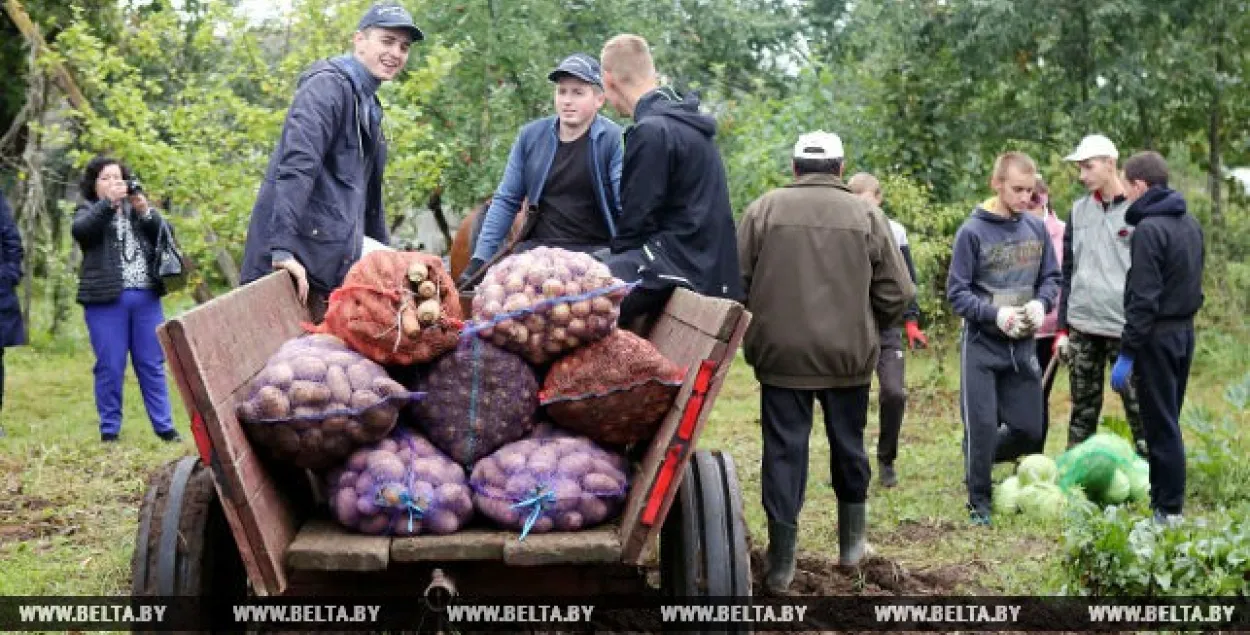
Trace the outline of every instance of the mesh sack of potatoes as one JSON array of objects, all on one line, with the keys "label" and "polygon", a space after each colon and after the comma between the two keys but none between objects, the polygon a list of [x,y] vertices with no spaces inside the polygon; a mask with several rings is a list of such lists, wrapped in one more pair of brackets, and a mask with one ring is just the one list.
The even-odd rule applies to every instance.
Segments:
[{"label": "mesh sack of potatoes", "polygon": [[385,438],[396,425],[399,409],[421,397],[389,377],[384,368],[347,347],[343,341],[330,335],[316,334],[292,339],[281,346],[247,387],[246,398],[238,404],[236,413],[252,442],[269,450],[274,458],[303,468],[320,469],[339,463],[356,447]]},{"label": "mesh sack of potatoes", "polygon": [[398,427],[387,438],[354,451],[343,465],[329,472],[326,481],[332,515],[344,527],[364,534],[405,536],[421,534],[447,535],[458,530],[472,517],[473,507],[465,470],[441,452],[423,437],[403,427]]}]

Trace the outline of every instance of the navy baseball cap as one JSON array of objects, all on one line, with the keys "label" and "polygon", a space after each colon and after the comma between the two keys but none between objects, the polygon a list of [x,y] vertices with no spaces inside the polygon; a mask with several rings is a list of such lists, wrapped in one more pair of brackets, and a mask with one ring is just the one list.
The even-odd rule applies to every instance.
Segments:
[{"label": "navy baseball cap", "polygon": [[548,76],[549,80],[555,82],[565,75],[571,76],[602,88],[601,70],[599,62],[591,56],[581,53],[576,53],[565,58]]},{"label": "navy baseball cap", "polygon": [[380,3],[372,6],[361,19],[356,30],[361,31],[373,27],[399,29],[409,32],[414,42],[425,39],[422,31],[416,26],[410,13],[402,6],[391,3]]}]

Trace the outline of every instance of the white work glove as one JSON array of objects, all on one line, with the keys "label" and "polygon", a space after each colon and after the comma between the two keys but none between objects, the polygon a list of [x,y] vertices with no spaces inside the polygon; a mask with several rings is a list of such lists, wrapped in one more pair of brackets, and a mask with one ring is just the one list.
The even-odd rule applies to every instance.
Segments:
[{"label": "white work glove", "polygon": [[1061,360],[1066,362],[1070,360],[1071,348],[1070,340],[1067,333],[1061,331],[1057,336],[1053,347],[1052,354],[1058,355]]},{"label": "white work glove", "polygon": [[1017,307],[1004,307],[999,309],[996,318],[996,323],[1000,330],[1010,338],[1019,338],[1023,327],[1023,314],[1021,309]]},{"label": "white work glove", "polygon": [[1045,309],[1043,304],[1037,300],[1032,300],[1023,305],[1023,311],[1030,330],[1034,332],[1041,327],[1045,319]]}]

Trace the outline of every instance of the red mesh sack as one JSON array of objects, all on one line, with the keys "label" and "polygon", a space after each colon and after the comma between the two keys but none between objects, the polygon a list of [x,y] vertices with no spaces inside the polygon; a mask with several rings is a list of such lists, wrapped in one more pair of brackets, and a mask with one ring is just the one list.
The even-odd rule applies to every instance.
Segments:
[{"label": "red mesh sack", "polygon": [[456,347],[463,325],[458,293],[440,258],[419,252],[377,251],[368,254],[351,268],[342,285],[331,294],[324,321],[319,326],[305,325],[307,331],[336,335],[361,354],[380,364],[404,366],[429,362]]},{"label": "red mesh sack", "polygon": [[642,441],[651,437],[670,408],[684,380],[685,371],[668,360],[648,341],[629,331],[618,329],[603,339],[578,349],[554,363],[546,378],[539,397],[550,418],[565,428],[584,435],[599,443],[621,445]]}]

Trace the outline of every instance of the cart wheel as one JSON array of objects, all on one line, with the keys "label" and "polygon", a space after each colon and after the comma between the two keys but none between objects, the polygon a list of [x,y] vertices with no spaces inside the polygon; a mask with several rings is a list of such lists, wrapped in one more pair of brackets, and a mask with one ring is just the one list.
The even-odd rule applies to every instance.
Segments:
[{"label": "cart wheel", "polygon": [[197,457],[185,457],[166,464],[151,478],[140,511],[140,519],[131,566],[133,596],[192,596],[239,597],[247,594],[246,574],[219,502],[209,470],[204,469]]},{"label": "cart wheel", "polygon": [[740,490],[731,456],[717,451],[696,451],[687,466],[676,497],[662,528],[660,546],[661,588],[666,595],[677,597],[749,597],[751,593],[750,563]]}]

